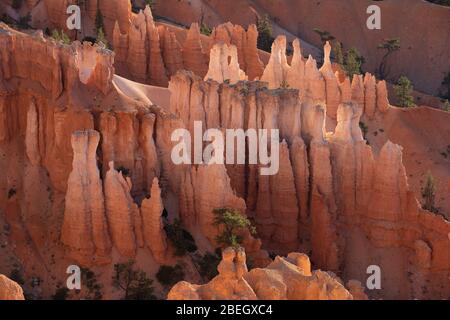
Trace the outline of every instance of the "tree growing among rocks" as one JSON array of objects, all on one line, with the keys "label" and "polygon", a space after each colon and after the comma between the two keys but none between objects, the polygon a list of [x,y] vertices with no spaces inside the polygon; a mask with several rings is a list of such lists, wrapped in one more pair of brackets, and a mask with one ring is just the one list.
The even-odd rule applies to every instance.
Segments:
[{"label": "tree growing among rocks", "polygon": [[389,75],[390,71],[388,65],[388,59],[393,53],[401,48],[400,43],[400,39],[398,38],[393,38],[391,39],[385,39],[382,43],[378,45],[378,49],[386,51],[382,58],[381,62],[376,72],[379,79],[383,80],[387,78]]},{"label": "tree growing among rocks", "polygon": [[325,45],[325,44],[327,41],[330,42],[334,40],[335,40],[335,38],[329,31],[325,31],[318,28],[314,28],[313,30],[318,34],[320,38],[323,45]]},{"label": "tree growing among rocks", "polygon": [[398,100],[398,104],[402,107],[411,107],[415,106],[414,99],[413,95],[412,97],[413,86],[410,80],[405,76],[401,76],[398,81],[396,86],[395,84],[394,89],[394,90]]},{"label": "tree growing among rocks", "polygon": [[360,55],[359,51],[355,48],[350,48],[345,55],[345,57],[343,67],[346,72],[347,76],[352,80],[354,75],[357,74],[361,74],[362,72],[362,65],[364,62],[364,57]]},{"label": "tree growing among rocks", "polygon": [[216,240],[218,244],[224,247],[239,247],[241,244],[243,239],[241,235],[243,231],[248,230],[252,235],[256,234],[256,230],[249,220],[238,211],[230,208],[220,208],[214,210],[215,217],[214,221],[214,225],[223,228],[223,231],[217,236]]},{"label": "tree growing among rocks", "polygon": [[262,50],[269,52],[271,51],[272,44],[274,41],[272,26],[270,19],[268,15],[266,15],[262,18],[256,17],[256,22],[258,33],[257,47]]},{"label": "tree growing among rocks", "polygon": [[131,260],[125,263],[114,264],[114,274],[112,278],[113,283],[114,287],[124,291],[124,300],[155,300],[156,298],[153,293],[154,289],[152,285],[153,281],[149,279],[144,271],[140,270],[135,270],[134,267],[135,261]]},{"label": "tree growing among rocks", "polygon": [[57,41],[64,44],[68,45],[72,42],[71,41],[68,35],[62,30],[60,32],[56,29],[54,30],[53,31],[51,37]]}]

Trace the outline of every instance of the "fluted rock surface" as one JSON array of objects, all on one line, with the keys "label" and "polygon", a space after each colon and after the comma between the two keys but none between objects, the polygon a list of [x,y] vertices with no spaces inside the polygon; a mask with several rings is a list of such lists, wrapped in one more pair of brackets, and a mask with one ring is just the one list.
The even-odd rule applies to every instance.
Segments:
[{"label": "fluted rock surface", "polygon": [[143,201],[141,207],[141,212],[143,223],[143,231],[145,243],[152,253],[153,257],[160,263],[164,263],[167,252],[167,242],[162,219],[162,216],[164,208],[161,197],[161,192],[158,179],[155,178],[152,185],[151,190],[150,198]]},{"label": "fluted rock surface", "polygon": [[[0,143],[6,157],[5,174],[0,176],[0,195],[1,209],[8,221],[12,219],[13,235],[27,235],[16,242],[17,256],[33,261],[27,254],[37,252],[46,263],[51,263],[50,254],[61,252],[57,239],[61,239],[69,254],[63,261],[76,261],[81,265],[99,265],[111,258],[123,259],[127,256],[150,261],[153,250],[156,260],[164,247],[160,216],[161,202],[154,196],[154,178],[158,178],[161,194],[171,217],[178,216],[197,241],[200,250],[212,251],[217,230],[212,224],[212,208],[231,205],[257,223],[258,239],[247,237],[243,244],[254,266],[267,266],[267,252],[261,249],[261,243],[275,254],[290,251],[308,252],[317,268],[339,272],[347,280],[353,278],[365,283],[367,265],[379,265],[383,275],[383,296],[377,291],[370,292],[371,297],[404,298],[447,298],[449,289],[449,222],[439,215],[422,210],[408,184],[400,147],[390,142],[367,145],[359,127],[360,118],[371,115],[384,126],[398,110],[389,107],[385,82],[375,83],[371,76],[340,79],[341,100],[337,108],[335,128],[327,122],[327,81],[311,57],[305,62],[301,56],[299,44],[294,43],[295,52],[286,80],[290,88],[269,89],[261,82],[219,83],[213,80],[206,81],[190,72],[177,72],[170,85],[172,103],[167,108],[149,105],[128,95],[125,85],[111,84],[110,78],[114,73],[111,53],[104,49],[76,44],[68,46],[44,39],[39,33],[27,35],[6,28],[0,33],[1,77],[0,92]],[[278,174],[270,177],[260,175],[261,166],[246,163],[242,165],[175,165],[171,158],[171,132],[184,127],[193,135],[194,121],[202,121],[202,129],[279,129],[280,163]],[[333,292],[311,289],[313,298],[335,297]],[[337,288],[327,275],[311,275],[315,280]],[[236,294],[242,283],[229,285],[232,296],[248,296]],[[277,283],[271,278],[257,276],[256,283]],[[108,234],[112,237],[116,249],[109,255]],[[155,220],[149,228],[144,217],[149,211]],[[101,133],[100,147],[97,153],[98,133],[84,130],[95,128]],[[360,287],[353,283],[350,292],[360,296]],[[290,280],[290,276],[271,270],[277,277]],[[75,148],[72,152],[70,137],[75,130]],[[197,294],[192,285],[186,285],[186,293]],[[297,257],[293,265],[304,265],[304,258]],[[147,234],[156,234],[157,241],[148,242]],[[249,285],[257,297],[265,292]],[[108,172],[108,164],[112,161],[117,165]],[[281,289],[273,295],[285,297]],[[278,265],[291,267],[286,263],[278,261]],[[45,235],[36,240],[37,232]]]},{"label": "fluted rock surface", "polygon": [[[53,98],[57,98],[67,91],[84,86],[98,90],[105,95],[111,87],[111,83],[114,72],[112,53],[97,46],[84,43],[75,42],[68,46],[57,43],[53,40],[44,38],[41,31],[36,32],[32,37],[5,27],[0,35],[1,79],[8,80],[13,78],[26,79],[38,82]],[[10,54],[13,47],[15,54]]]},{"label": "fluted rock surface", "polygon": [[221,42],[230,45],[236,45],[238,56],[238,61],[241,68],[248,76],[251,81],[261,77],[264,69],[264,66],[260,59],[257,44],[258,32],[255,25],[249,25],[247,32],[240,25],[234,25],[229,22],[215,27],[211,35],[212,40],[212,44]]},{"label": "fluted rock surface", "polygon": [[[197,168],[193,167],[191,169],[182,180],[182,188],[183,192],[180,196],[180,203],[184,205],[180,209],[180,214],[187,226],[199,228],[202,233],[211,243],[215,243],[218,233],[218,229],[214,224],[214,209],[227,207],[235,209],[245,214],[246,205],[244,200],[236,196],[230,185],[230,180],[223,165],[211,164],[213,165],[201,165]],[[191,197],[188,196],[188,189],[191,193]]]},{"label": "fluted rock surface", "polygon": [[384,81],[377,82],[374,76],[368,73],[364,75],[354,75],[352,81],[346,76],[334,71],[335,69],[330,59],[331,51],[331,46],[328,41],[324,46],[324,62],[321,68],[317,69],[316,61],[310,56],[306,61],[303,60],[299,39],[294,39],[293,44],[294,51],[290,65],[287,61],[286,52],[286,37],[280,36],[273,42],[271,56],[269,62],[265,68],[261,80],[267,82],[269,87],[273,89],[280,88],[290,88],[299,89],[299,94],[301,99],[311,100],[315,102],[323,102],[326,106],[327,116],[333,119],[336,119],[339,103],[355,101],[363,111],[364,110],[363,114],[372,120],[378,112],[385,113],[389,107],[386,85]]},{"label": "fluted rock surface", "polygon": [[210,79],[220,83],[227,82],[234,84],[241,80],[246,80],[246,76],[244,72],[240,68],[238,61],[237,50],[236,46],[232,45],[228,45],[224,43],[220,43],[213,46],[210,52],[210,56],[209,69],[207,74],[205,77],[205,81]]},{"label": "fluted rock surface", "polygon": [[290,67],[287,62],[286,53],[286,37],[284,36],[277,37],[272,45],[272,53],[269,62],[264,71],[263,75],[262,75],[260,80],[268,83],[270,89],[275,89],[283,86],[286,87],[287,85],[287,80],[286,80]]},{"label": "fluted rock surface", "polygon": [[181,50],[181,46],[174,33],[168,27],[164,26],[159,26],[158,28],[161,44],[161,49],[165,66],[167,70],[167,74],[169,77],[175,74],[178,70],[182,70],[184,68],[182,55],[180,54]]},{"label": "fluted rock surface", "polygon": [[100,263],[104,260],[108,258],[109,252],[111,246],[106,222],[103,191],[96,159],[96,151],[100,138],[99,133],[91,130],[75,132],[72,136],[72,145],[74,154],[73,158],[72,171],[69,177],[67,190],[65,200],[64,220],[61,232],[61,240],[69,250],[70,256],[84,264],[89,264],[95,260]]},{"label": "fluted rock surface", "polygon": [[114,169],[114,163],[110,162],[108,171],[104,182],[106,214],[110,232],[113,243],[121,255],[131,258],[135,256],[137,248],[143,246],[142,221],[138,207],[134,202],[130,194],[131,188],[131,182],[130,178],[124,176],[119,172]]},{"label": "fluted rock surface", "polygon": [[183,61],[185,68],[192,71],[197,75],[201,77],[205,76],[208,70],[207,59],[208,54],[204,52],[204,50],[200,38],[200,29],[198,23],[193,23],[190,28],[188,32],[187,37],[183,45],[182,50]]},{"label": "fluted rock surface", "polygon": [[325,80],[326,88],[326,94],[327,114],[332,118],[336,118],[337,110],[339,104],[341,100],[341,92],[338,84],[338,80],[333,70],[330,58],[331,50],[330,42],[326,42],[324,49],[324,62],[320,70]]}]

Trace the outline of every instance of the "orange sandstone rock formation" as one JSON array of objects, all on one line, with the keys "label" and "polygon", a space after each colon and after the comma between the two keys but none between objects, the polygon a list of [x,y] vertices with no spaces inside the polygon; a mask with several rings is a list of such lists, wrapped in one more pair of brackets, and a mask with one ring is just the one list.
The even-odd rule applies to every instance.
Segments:
[{"label": "orange sandstone rock formation", "polygon": [[[234,85],[206,82],[188,73],[180,73],[172,79],[170,87],[173,93],[169,111],[180,116],[187,129],[192,130],[194,121],[202,121],[206,127],[247,128],[280,128],[280,138],[286,140],[280,147],[280,170],[277,175],[269,177],[260,176],[252,165],[243,167],[226,166],[231,185],[246,201],[247,215],[254,218],[265,249],[284,254],[300,247],[310,251],[314,262],[322,268],[334,271],[345,270],[350,277],[363,281],[363,274],[354,273],[352,265],[363,270],[373,263],[387,269],[395,268],[387,257],[391,251],[398,251],[397,268],[405,263],[410,271],[417,267],[408,244],[420,240],[434,243],[433,247],[440,252],[442,244],[448,249],[447,235],[450,223],[435,215],[432,222],[428,220],[429,214],[420,210],[408,186],[401,161],[401,148],[388,141],[378,155],[364,140],[359,125],[365,101],[365,91],[355,90],[364,99],[362,104],[355,102],[339,103],[336,114],[337,125],[333,133],[325,132],[326,105],[315,102],[308,94],[299,100],[299,92],[295,90],[271,90],[261,87],[258,82],[246,83],[240,82]],[[437,258],[431,272],[425,272],[430,282],[436,283],[445,279],[441,260]],[[408,283],[408,277],[392,272],[390,279],[391,283],[386,285],[392,293],[400,283]],[[358,247],[353,246],[352,237],[358,237],[362,234],[368,235],[368,240],[363,241],[365,247],[371,249],[363,255]],[[307,78],[311,88],[318,87],[314,82],[320,81],[325,89],[325,82],[316,68],[314,72],[318,77]],[[421,229],[425,220],[433,233],[417,233],[412,230]],[[402,227],[410,242],[400,235],[394,236]],[[396,217],[394,222],[385,219],[388,213]],[[434,286],[438,296],[445,292]],[[354,83],[362,83],[360,77],[355,77]],[[411,286],[401,294],[413,291]],[[370,102],[376,96],[367,95]],[[441,257],[446,257],[444,253],[436,253]],[[381,109],[387,113],[391,109]],[[263,112],[264,118],[258,117]]]},{"label": "orange sandstone rock formation", "polygon": [[162,219],[162,214],[164,209],[161,197],[161,192],[157,178],[155,178],[151,188],[151,195],[149,199],[146,199],[142,202],[141,211],[143,223],[143,231],[145,243],[152,253],[154,257],[158,262],[162,263],[165,261],[168,247]]},{"label": "orange sandstone rock formation", "polygon": [[288,64],[286,54],[286,38],[283,36],[278,36],[272,47],[271,57],[268,64],[265,69],[261,80],[267,82],[270,88],[274,89],[282,87],[299,89],[301,98],[311,99],[314,101],[323,101],[326,105],[327,116],[333,119],[336,119],[338,107],[340,103],[354,101],[358,103],[364,110],[363,114],[367,116],[369,119],[373,119],[376,112],[385,113],[389,107],[385,80],[377,82],[374,76],[368,73],[363,77],[360,75],[355,75],[350,87],[350,80],[344,76],[340,79],[342,77],[334,72],[330,59],[331,47],[328,41],[324,47],[324,62],[321,68],[317,69],[316,61],[310,56],[306,62],[302,58],[300,43],[297,38],[293,43],[294,51],[291,64]]},{"label": "orange sandstone rock formation", "polygon": [[259,56],[257,45],[258,32],[255,25],[249,25],[248,29],[246,32],[243,27],[229,23],[225,23],[214,28],[211,37],[214,43],[221,42],[234,45],[237,47],[238,61],[241,68],[247,73],[250,80],[254,80],[262,76],[264,66]]},{"label": "orange sandstone rock formation", "polygon": [[[83,265],[101,265],[110,259],[144,256],[145,261],[161,263],[170,257],[170,244],[165,241],[161,218],[163,202],[172,217],[179,217],[203,251],[214,251],[217,228],[212,225],[212,209],[228,205],[238,209],[256,223],[259,239],[247,237],[243,245],[257,266],[267,267],[267,250],[278,255],[298,251],[307,252],[317,267],[339,273],[344,280],[356,279],[364,284],[368,265],[378,265],[383,271],[383,293],[370,293],[373,298],[447,298],[449,289],[449,222],[440,216],[421,209],[409,185],[402,159],[402,148],[386,139],[380,148],[368,146],[358,125],[362,116],[383,123],[398,110],[387,102],[386,86],[369,75],[342,80],[331,73],[327,64],[319,70],[313,58],[303,61],[298,43],[293,43],[296,52],[290,66],[285,60],[283,37],[278,39],[265,74],[273,89],[258,81],[239,81],[233,84],[208,80],[185,71],[176,73],[169,84],[170,102],[158,107],[152,103],[155,88],[114,76],[113,54],[99,47],[76,43],[66,46],[44,38],[41,33],[26,35],[3,26],[0,35],[0,134],[1,162],[6,174],[0,177],[0,208],[13,229],[12,241],[20,258],[45,273],[55,252],[64,264],[76,261]],[[274,176],[260,176],[258,165],[175,165],[170,158],[172,147],[171,134],[175,129],[186,128],[193,134],[194,121],[202,121],[203,128],[280,129],[280,171]],[[329,274],[305,272],[305,258],[292,256],[278,259],[265,271],[246,272],[241,263],[239,275],[223,271],[228,282],[219,279],[212,287],[211,296],[306,298],[351,298],[350,294]],[[149,12],[134,17],[137,36],[148,35]],[[285,291],[276,278],[300,288],[312,288],[298,295]],[[327,126],[328,100],[336,107],[336,126]],[[202,289],[185,283],[186,296],[203,297]],[[149,57],[148,47],[136,44],[131,54]],[[140,61],[147,71],[154,67],[151,59]],[[356,297],[362,293],[356,282],[350,286]],[[264,290],[264,283],[271,283],[276,290],[272,293]],[[325,283],[333,290],[317,289],[316,285]],[[340,100],[326,89],[340,90]]]},{"label": "orange sandstone rock formation", "polygon": [[[117,60],[120,72],[131,76],[132,79],[143,83],[151,83],[160,86],[167,86],[168,80],[162,55],[159,31],[155,24],[150,8],[147,6],[145,10],[131,16],[125,32],[121,31],[124,29],[117,20],[113,30],[113,44],[118,53]],[[169,36],[169,41],[174,39]]]},{"label": "orange sandstone rock formation", "polygon": [[210,79],[220,83],[228,81],[230,84],[234,84],[242,80],[247,80],[244,71],[240,69],[238,61],[237,48],[233,45],[228,46],[228,45],[224,43],[220,43],[213,46],[210,52],[210,57],[209,68],[208,72],[205,77],[205,81]]},{"label": "orange sandstone rock formation", "polygon": [[25,300],[24,297],[22,288],[15,282],[9,279],[5,276],[1,274],[0,275],[0,301],[5,300]]},{"label": "orange sandstone rock formation", "polygon": [[[285,258],[278,256],[267,267],[262,269],[258,268],[247,271],[245,252],[241,249],[228,248],[222,252],[222,260],[218,267],[219,275],[205,285],[195,285],[182,281],[175,285],[168,294],[168,300],[293,300],[353,300],[352,294],[342,285],[340,280],[333,274],[321,271],[311,271],[311,265],[309,259],[306,255],[298,253],[291,253]],[[367,298],[359,286],[352,283],[359,298]]]},{"label": "orange sandstone rock formation", "polygon": [[68,180],[68,185],[65,200],[65,204],[64,221],[61,232],[61,241],[70,249],[70,255],[75,259],[90,265],[90,259],[98,260],[100,263],[109,261],[101,261],[107,259],[111,248],[111,244],[108,232],[105,214],[105,208],[103,192],[99,171],[97,167],[96,154],[97,147],[101,136],[95,131],[79,131],[72,134],[72,145],[74,153],[73,159],[72,170]]},{"label": "orange sandstone rock formation", "polygon": [[183,63],[186,69],[193,71],[196,74],[202,77],[206,76],[207,70],[207,59],[208,53],[204,51],[200,37],[200,29],[198,23],[193,23],[190,28],[188,32],[187,36],[182,48]]}]

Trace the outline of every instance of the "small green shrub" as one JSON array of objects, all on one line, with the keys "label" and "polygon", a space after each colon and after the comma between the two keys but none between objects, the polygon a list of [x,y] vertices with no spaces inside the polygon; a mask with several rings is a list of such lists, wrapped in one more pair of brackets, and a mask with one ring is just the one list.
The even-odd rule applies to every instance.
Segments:
[{"label": "small green shrub", "polygon": [[101,29],[98,29],[96,42],[98,45],[105,47],[103,48],[108,48],[109,46],[109,45],[104,32],[102,27]]},{"label": "small green shrub", "polygon": [[413,86],[410,80],[405,76],[401,76],[398,81],[396,86],[395,84],[394,89],[394,90],[397,97],[399,106],[409,108],[407,107],[411,107],[415,106],[414,99],[413,95],[412,97]]},{"label": "small green shrub", "polygon": [[437,208],[435,206],[435,201],[436,191],[434,179],[430,172],[428,172],[427,176],[427,180],[425,185],[422,189],[422,197],[424,201],[422,207],[426,210],[436,213],[438,212]]},{"label": "small green shrub", "polygon": [[212,34],[212,30],[209,26],[202,22],[200,25],[200,33],[204,35],[209,36]]},{"label": "small green shrub", "polygon": [[56,28],[52,33],[52,38],[59,42],[63,44],[69,45],[71,42],[70,38],[68,36],[63,30],[59,31]]}]

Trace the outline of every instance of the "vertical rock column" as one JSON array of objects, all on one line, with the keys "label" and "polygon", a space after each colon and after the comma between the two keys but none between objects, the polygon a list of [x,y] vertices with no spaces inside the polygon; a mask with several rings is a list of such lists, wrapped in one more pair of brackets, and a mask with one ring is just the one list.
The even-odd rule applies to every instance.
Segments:
[{"label": "vertical rock column", "polygon": [[142,201],[141,211],[143,222],[144,239],[145,243],[152,253],[155,260],[159,263],[164,263],[165,257],[167,253],[167,242],[162,219],[162,215],[164,208],[161,197],[161,190],[159,186],[159,182],[157,178],[154,178],[151,190],[151,197]]},{"label": "vertical rock column", "polygon": [[61,241],[65,244],[68,249],[70,256],[79,262],[88,265],[95,261],[99,263],[103,262],[107,262],[111,246],[106,224],[103,194],[99,171],[97,167],[96,155],[96,151],[100,138],[99,133],[93,130],[73,132],[71,140],[74,154],[73,161],[73,169],[69,176],[67,191],[65,199],[65,207],[64,218],[61,235]]},{"label": "vertical rock column", "polygon": [[122,256],[133,258],[135,256],[137,247],[143,247],[142,223],[140,213],[138,208],[130,194],[132,185],[130,178],[126,178],[119,172],[114,169],[114,164],[111,160],[109,164],[109,170],[106,175],[105,182],[105,198],[107,217],[111,235],[114,245]]},{"label": "vertical rock column", "polygon": [[326,88],[326,97],[327,111],[327,115],[336,120],[338,106],[341,100],[341,93],[339,88],[338,81],[333,70],[330,58],[331,48],[329,42],[326,42],[324,49],[324,63],[320,70],[325,80]]},{"label": "vertical rock column", "polygon": [[182,53],[183,57],[183,61],[185,68],[192,71],[200,77],[204,77],[206,74],[208,69],[207,60],[205,56],[200,38],[200,31],[199,27],[197,23],[193,23],[190,28],[185,43],[184,41]]}]

